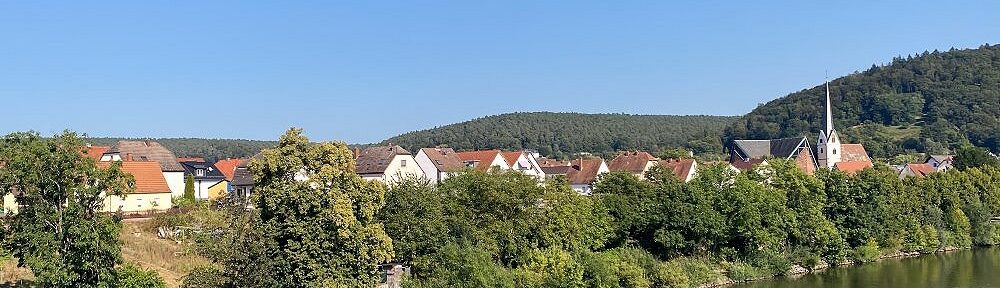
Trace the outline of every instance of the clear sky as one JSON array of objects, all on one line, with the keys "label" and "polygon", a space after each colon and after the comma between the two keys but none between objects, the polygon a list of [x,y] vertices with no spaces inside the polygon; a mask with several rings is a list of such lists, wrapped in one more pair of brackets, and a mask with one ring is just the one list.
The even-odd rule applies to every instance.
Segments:
[{"label": "clear sky", "polygon": [[341,140],[353,143],[375,142],[400,133],[458,122],[478,117],[516,111],[566,111],[596,113],[740,115],[759,104],[823,82],[825,75],[839,76],[890,61],[892,57],[936,49],[967,48],[1000,41],[1000,1],[782,1],[383,1],[167,1],[0,1],[0,132],[35,130],[49,135],[67,128],[97,136],[274,139],[289,126],[303,127],[314,140]]}]

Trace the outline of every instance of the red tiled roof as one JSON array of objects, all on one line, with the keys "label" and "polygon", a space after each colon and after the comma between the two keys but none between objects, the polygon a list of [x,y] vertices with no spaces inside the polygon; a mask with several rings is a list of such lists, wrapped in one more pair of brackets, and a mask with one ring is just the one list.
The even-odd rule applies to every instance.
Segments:
[{"label": "red tiled roof", "polygon": [[502,156],[503,156],[507,164],[512,167],[515,166],[516,163],[518,159],[523,153],[523,151],[513,151],[511,152],[502,152]]},{"label": "red tiled roof", "polygon": [[114,163],[121,163],[121,170],[132,175],[135,181],[135,191],[131,193],[143,194],[164,193],[171,193],[163,174],[160,163],[154,161],[125,161],[121,162],[98,162],[98,166],[102,168],[110,167]]},{"label": "red tiled roof", "polygon": [[808,175],[814,175],[817,168],[813,160],[810,149],[801,149],[798,155],[794,160],[795,165],[804,171]]},{"label": "red tiled roof", "polygon": [[935,169],[932,165],[924,163],[918,164],[907,164],[908,169],[917,177],[925,177],[930,174],[934,173]]},{"label": "red tiled roof", "polygon": [[624,171],[636,174],[640,174],[644,172],[646,167],[650,161],[654,161],[658,159],[646,152],[628,152],[619,155],[608,163],[608,168],[612,171]]},{"label": "red tiled roof", "polygon": [[574,169],[570,169],[566,176],[570,183],[576,185],[588,185],[594,182],[598,175],[603,159],[579,159],[571,161],[571,167]]},{"label": "red tiled roof", "polygon": [[671,169],[673,173],[676,177],[682,181],[686,181],[688,176],[691,172],[694,167],[695,159],[668,159],[658,161],[659,166]]},{"label": "red tiled roof", "polygon": [[228,159],[218,160],[214,165],[225,177],[226,181],[232,181],[235,173],[236,167],[240,165],[244,160],[242,159],[236,159],[226,158]]},{"label": "red tiled roof", "polygon": [[841,162],[866,161],[871,161],[871,160],[862,144],[841,144]]},{"label": "red tiled roof", "polygon": [[439,171],[448,172],[456,171],[466,168],[462,160],[452,148],[422,148],[421,150],[433,163]]},{"label": "red tiled roof", "polygon": [[460,159],[465,162],[475,162],[475,166],[473,168],[476,170],[484,172],[489,171],[494,160],[501,152],[500,150],[484,150],[482,151],[477,151],[459,152],[457,153]]},{"label": "red tiled roof", "polygon": [[108,146],[88,146],[90,147],[86,147],[86,156],[95,160],[96,161],[100,161],[101,157],[111,148]]},{"label": "red tiled roof", "polygon": [[842,161],[834,165],[835,169],[836,169],[849,174],[854,174],[867,168],[873,167],[872,161]]}]

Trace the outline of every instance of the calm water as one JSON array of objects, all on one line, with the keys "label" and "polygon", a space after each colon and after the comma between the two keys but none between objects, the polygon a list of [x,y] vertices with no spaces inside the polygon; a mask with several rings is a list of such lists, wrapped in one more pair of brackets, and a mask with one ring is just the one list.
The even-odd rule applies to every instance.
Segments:
[{"label": "calm water", "polygon": [[764,287],[787,288],[804,288],[808,287],[825,288],[860,287],[899,288],[918,287],[1000,287],[1000,248],[983,248],[903,259],[887,260],[863,265],[833,268],[822,272],[803,275],[797,279],[781,278],[731,286],[735,288],[760,288]]}]

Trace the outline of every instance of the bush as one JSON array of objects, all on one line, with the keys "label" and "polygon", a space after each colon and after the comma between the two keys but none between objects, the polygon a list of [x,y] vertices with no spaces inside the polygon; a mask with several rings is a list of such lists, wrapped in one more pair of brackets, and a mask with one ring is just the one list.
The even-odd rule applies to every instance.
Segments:
[{"label": "bush", "polygon": [[734,281],[740,282],[752,280],[771,276],[767,270],[757,267],[748,263],[740,262],[728,262],[723,265],[727,276]]},{"label": "bush", "polygon": [[655,287],[687,287],[691,286],[691,281],[687,274],[679,263],[673,262],[667,262],[663,263],[658,263],[653,271],[650,271],[652,276]]},{"label": "bush", "polygon": [[164,281],[156,272],[143,269],[132,264],[125,264],[116,269],[113,279],[108,283],[107,287],[112,288],[163,288],[167,287]]},{"label": "bush", "polygon": [[680,265],[687,275],[690,283],[694,286],[698,286],[703,284],[712,283],[720,279],[722,275],[717,268],[717,266],[708,259],[704,258],[679,258],[670,261]]},{"label": "bush", "polygon": [[879,247],[875,240],[869,240],[865,245],[858,247],[852,251],[851,256],[852,260],[856,263],[866,263],[873,262],[879,259],[880,256]]},{"label": "bush", "polygon": [[222,271],[218,268],[214,266],[201,266],[193,269],[188,275],[184,277],[181,287],[186,288],[205,288],[224,287],[228,282]]}]

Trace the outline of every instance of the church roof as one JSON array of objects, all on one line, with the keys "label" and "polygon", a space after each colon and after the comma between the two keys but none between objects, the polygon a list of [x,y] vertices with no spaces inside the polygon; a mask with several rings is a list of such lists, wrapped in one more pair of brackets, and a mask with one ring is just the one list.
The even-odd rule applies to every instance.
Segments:
[{"label": "church roof", "polygon": [[768,140],[734,140],[734,149],[740,150],[741,154],[744,158],[751,159],[772,158],[789,159],[797,155],[800,147],[807,147],[807,137],[794,137]]},{"label": "church roof", "polygon": [[841,144],[841,162],[860,161],[866,161],[871,162],[871,160],[862,144]]}]

